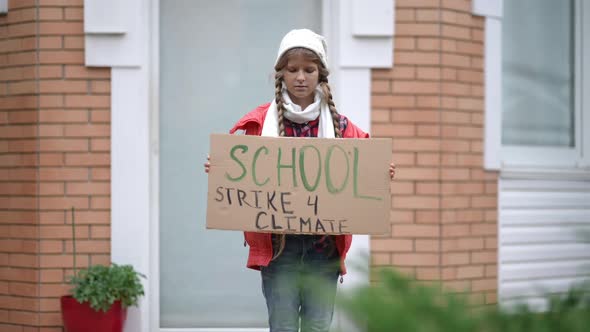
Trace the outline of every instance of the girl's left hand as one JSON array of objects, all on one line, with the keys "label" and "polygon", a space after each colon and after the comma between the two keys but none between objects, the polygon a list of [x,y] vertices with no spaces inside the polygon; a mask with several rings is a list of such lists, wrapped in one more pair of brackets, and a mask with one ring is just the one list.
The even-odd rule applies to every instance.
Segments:
[{"label": "girl's left hand", "polygon": [[396,169],[396,165],[393,163],[391,163],[389,169],[390,176],[391,180],[393,180],[395,176]]}]

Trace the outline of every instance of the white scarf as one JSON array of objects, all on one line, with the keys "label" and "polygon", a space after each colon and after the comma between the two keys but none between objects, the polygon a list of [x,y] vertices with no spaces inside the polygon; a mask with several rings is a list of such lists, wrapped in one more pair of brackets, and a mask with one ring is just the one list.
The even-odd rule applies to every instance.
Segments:
[{"label": "white scarf", "polygon": [[[328,106],[323,100],[323,94],[318,84],[315,93],[314,102],[308,106],[305,110],[301,110],[300,106],[292,102],[288,94],[286,88],[282,91],[285,111],[284,116],[291,121],[297,123],[305,123],[314,120],[319,117],[318,138],[335,138],[335,132],[331,113]],[[279,137],[278,114],[276,100],[273,99],[265,118],[262,130],[261,136],[274,137]]]}]

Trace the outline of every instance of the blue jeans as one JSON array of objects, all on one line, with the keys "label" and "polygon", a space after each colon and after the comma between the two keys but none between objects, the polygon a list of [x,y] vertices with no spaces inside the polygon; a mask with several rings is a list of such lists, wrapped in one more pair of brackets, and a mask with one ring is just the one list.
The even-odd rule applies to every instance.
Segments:
[{"label": "blue jeans", "polygon": [[328,332],[332,320],[339,268],[339,256],[332,240],[327,249],[324,243],[318,244],[319,236],[307,235],[287,235],[284,251],[266,267],[261,267],[262,288],[268,308],[270,332],[297,332],[301,323],[301,332]]}]

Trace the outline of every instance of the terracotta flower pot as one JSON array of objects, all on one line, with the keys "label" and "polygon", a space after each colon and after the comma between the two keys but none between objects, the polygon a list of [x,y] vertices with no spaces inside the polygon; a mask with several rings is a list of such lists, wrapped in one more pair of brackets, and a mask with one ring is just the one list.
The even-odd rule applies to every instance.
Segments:
[{"label": "terracotta flower pot", "polygon": [[62,316],[65,332],[122,332],[126,318],[127,312],[121,305],[120,301],[116,301],[107,312],[100,311],[96,311],[90,307],[89,303],[78,303],[76,299],[71,296],[61,296],[61,303]]}]

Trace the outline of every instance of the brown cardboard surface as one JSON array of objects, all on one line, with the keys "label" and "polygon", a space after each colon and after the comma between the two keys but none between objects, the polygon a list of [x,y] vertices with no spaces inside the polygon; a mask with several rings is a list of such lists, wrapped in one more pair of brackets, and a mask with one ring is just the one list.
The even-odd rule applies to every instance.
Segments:
[{"label": "brown cardboard surface", "polygon": [[211,134],[210,139],[210,161],[211,165],[208,180],[207,228],[218,229],[281,233],[323,234],[384,234],[390,231],[389,215],[391,202],[389,168],[392,146],[390,139],[335,139],[267,137],[220,134]]}]

